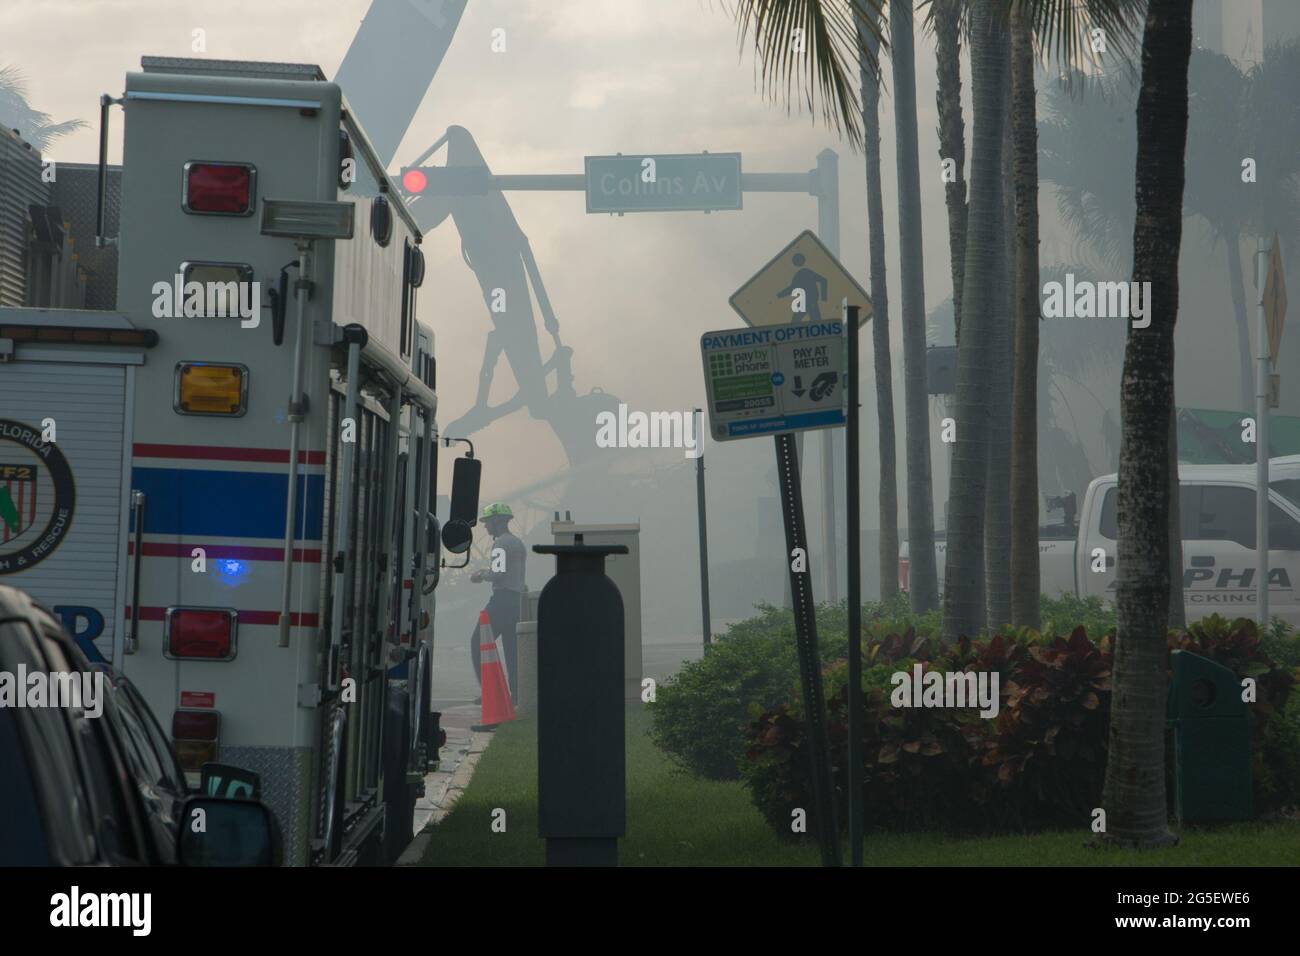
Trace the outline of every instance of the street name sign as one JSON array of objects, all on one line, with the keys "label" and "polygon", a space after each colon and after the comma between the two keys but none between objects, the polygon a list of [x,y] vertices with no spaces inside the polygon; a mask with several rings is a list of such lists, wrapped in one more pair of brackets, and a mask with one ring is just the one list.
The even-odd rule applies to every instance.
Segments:
[{"label": "street name sign", "polygon": [[846,423],[846,390],[847,354],[842,320],[834,320],[755,329],[750,327],[704,333],[700,340],[706,386],[711,435],[721,441],[840,426]]},{"label": "street name sign", "polygon": [[586,212],[597,213],[737,210],[742,208],[741,153],[700,153],[696,154],[626,154],[585,157]]},{"label": "street name sign", "polygon": [[844,305],[859,306],[859,326],[872,315],[872,304],[868,295],[812,231],[805,230],[734,293],[730,300],[731,305],[746,323],[753,327],[785,325],[795,322],[817,322],[830,318],[842,318]]}]

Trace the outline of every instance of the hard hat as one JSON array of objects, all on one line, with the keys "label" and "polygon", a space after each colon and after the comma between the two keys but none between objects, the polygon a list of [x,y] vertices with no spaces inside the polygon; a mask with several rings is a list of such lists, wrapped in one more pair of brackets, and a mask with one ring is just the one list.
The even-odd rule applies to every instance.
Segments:
[{"label": "hard hat", "polygon": [[484,508],[480,517],[485,520],[491,517],[498,516],[509,518],[513,518],[513,513],[511,509],[507,504],[498,502],[489,505]]}]

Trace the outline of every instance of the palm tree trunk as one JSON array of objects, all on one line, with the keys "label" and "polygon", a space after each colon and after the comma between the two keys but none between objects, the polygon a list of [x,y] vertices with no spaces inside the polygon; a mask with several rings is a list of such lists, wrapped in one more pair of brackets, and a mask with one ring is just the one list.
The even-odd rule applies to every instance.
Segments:
[{"label": "palm tree trunk", "polygon": [[978,3],[971,6],[971,51],[974,124],[972,141],[971,194],[963,285],[964,333],[958,348],[955,403],[956,439],[952,459],[942,635],[946,641],[978,633],[982,622],[984,510],[990,416],[990,314],[995,306],[993,279],[1001,236],[1002,202],[1002,136],[1006,106],[1003,83],[1009,54],[1004,18],[989,3]]},{"label": "palm tree trunk", "polygon": [[871,60],[860,56],[865,168],[868,211],[870,270],[870,289],[873,307],[872,325],[879,445],[879,591],[881,600],[887,600],[898,591],[897,565],[899,554],[896,447],[886,273],[879,126],[880,77],[878,59],[879,41],[863,20],[859,9],[856,23],[859,42],[870,54]]},{"label": "palm tree trunk", "polygon": [[934,30],[936,46],[937,83],[936,104],[939,119],[938,132],[940,162],[951,159],[955,168],[955,179],[944,183],[949,230],[950,258],[953,290],[955,340],[960,341],[966,230],[967,226],[967,189],[964,175],[965,159],[964,120],[962,112],[960,58],[960,27],[961,13],[965,0],[934,0]]},{"label": "palm tree trunk", "polygon": [[1118,555],[1117,630],[1113,662],[1108,758],[1103,793],[1107,841],[1144,847],[1167,845],[1175,840],[1168,828],[1165,787],[1164,734],[1166,690],[1166,632],[1170,599],[1170,435],[1173,406],[1174,332],[1178,308],[1178,264],[1180,248],[1188,110],[1188,69],[1191,46],[1191,0],[1150,0],[1143,37],[1141,83],[1137,111],[1136,206],[1133,280],[1150,283],[1149,327],[1129,330],[1121,386],[1122,439],[1118,481]]},{"label": "palm tree trunk", "polygon": [[1039,349],[1039,275],[1037,127],[1032,23],[1023,3],[1016,3],[1011,13],[1011,38],[1013,173],[1015,182],[1014,347],[1013,359],[1010,488],[1011,526],[1010,558],[1011,622],[1016,627],[1040,628],[1040,587],[1038,508],[1038,410],[1037,406]]},{"label": "palm tree trunk", "polygon": [[[985,523],[985,565],[986,625],[991,634],[1010,622],[1010,560],[1011,526],[1010,496],[1012,365],[1012,274],[1014,259],[1014,181],[1012,177],[1012,142],[1010,121],[1003,126],[1000,166],[1002,173],[1002,208],[995,279],[995,308],[991,316],[990,339],[991,356],[989,381],[991,405]],[[1009,106],[1012,91],[1009,61],[1003,78],[1003,95]]]},{"label": "palm tree trunk", "polygon": [[908,493],[909,579],[911,606],[917,613],[931,610],[939,603],[933,531],[933,501],[929,431],[928,400],[925,377],[925,308],[915,76],[912,0],[891,0],[889,6],[899,208],[901,304],[904,353],[906,442]]},{"label": "palm tree trunk", "polygon": [[1170,469],[1169,492],[1170,505],[1168,522],[1170,555],[1169,560],[1170,586],[1169,619],[1167,627],[1180,630],[1186,626],[1183,579],[1184,579],[1180,513],[1180,484],[1178,468],[1177,437],[1177,413],[1175,400],[1172,396],[1169,432],[1169,465]]}]

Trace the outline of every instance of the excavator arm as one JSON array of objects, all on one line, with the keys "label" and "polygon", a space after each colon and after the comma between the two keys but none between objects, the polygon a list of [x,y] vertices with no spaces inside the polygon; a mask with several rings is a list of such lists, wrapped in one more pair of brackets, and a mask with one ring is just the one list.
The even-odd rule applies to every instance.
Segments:
[{"label": "excavator arm", "polygon": [[[427,233],[451,217],[461,239],[462,257],[478,279],[493,328],[488,333],[475,406],[445,428],[447,432],[467,435],[524,406],[533,417],[547,421],[561,442],[572,465],[592,455],[591,430],[595,412],[617,407],[617,399],[599,390],[579,397],[574,390],[571,367],[572,349],[562,344],[557,319],[532,249],[502,191],[491,188],[491,171],[468,130],[454,125],[403,170],[403,191],[418,223]],[[467,0],[374,0],[336,75],[350,105],[358,114],[381,159],[390,165],[447,50],[464,11]],[[494,406],[487,403],[495,368],[504,353],[519,387],[511,399]],[[532,305],[534,297],[554,347],[550,358],[543,363]],[[445,145],[446,157],[444,166],[424,166]],[[547,393],[547,378],[554,371],[555,392]],[[444,188],[424,189],[435,177]]]}]

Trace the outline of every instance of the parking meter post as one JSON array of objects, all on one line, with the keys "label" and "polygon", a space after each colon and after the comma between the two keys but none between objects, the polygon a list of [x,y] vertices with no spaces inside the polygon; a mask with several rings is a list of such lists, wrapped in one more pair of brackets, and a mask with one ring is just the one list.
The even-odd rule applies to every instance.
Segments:
[{"label": "parking meter post", "polygon": [[825,716],[825,708],[810,569],[796,570],[794,557],[797,548],[806,563],[808,551],[804,520],[798,458],[794,435],[786,433],[774,436],[786,542],[786,554],[792,598],[804,712],[806,716],[811,753],[814,812],[824,866],[839,866],[841,862]]},{"label": "parking meter post", "polygon": [[537,615],[538,763],[539,835],[545,839],[548,866],[615,866],[618,862],[618,839],[626,833],[624,659],[624,607],[619,589],[605,573],[605,557],[630,552],[626,545],[584,545],[580,532],[572,545],[534,545],[535,553],[556,555],[558,570],[542,590]]}]

